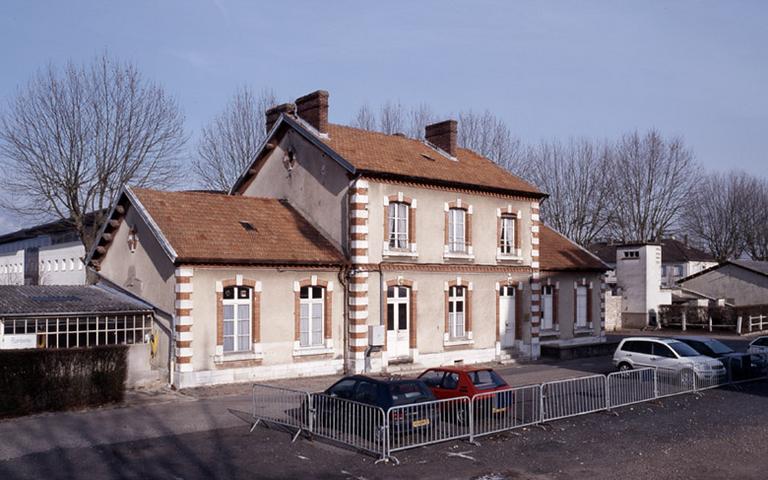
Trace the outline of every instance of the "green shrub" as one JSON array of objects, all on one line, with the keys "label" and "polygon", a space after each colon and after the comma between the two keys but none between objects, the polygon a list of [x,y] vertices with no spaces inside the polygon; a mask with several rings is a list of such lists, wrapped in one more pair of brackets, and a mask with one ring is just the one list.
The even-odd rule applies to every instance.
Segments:
[{"label": "green shrub", "polygon": [[127,345],[115,345],[85,348],[69,349],[46,349],[4,350],[0,351],[0,417],[22,415],[44,411],[53,411],[94,406],[123,401],[127,371]]}]

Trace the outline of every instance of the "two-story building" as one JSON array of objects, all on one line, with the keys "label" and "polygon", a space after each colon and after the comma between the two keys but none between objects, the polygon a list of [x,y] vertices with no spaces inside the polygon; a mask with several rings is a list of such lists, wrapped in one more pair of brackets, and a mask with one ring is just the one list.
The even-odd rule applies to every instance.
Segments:
[{"label": "two-story building", "polygon": [[385,372],[461,362],[485,362],[515,357],[538,358],[541,343],[604,342],[602,261],[541,223],[538,208],[547,195],[482,156],[457,146],[457,122],[447,121],[427,126],[425,141],[355,129],[328,123],[328,93],[319,91],[266,111],[268,135],[259,153],[227,195],[126,188],[88,258],[91,264],[106,279],[173,313],[175,384],[183,386],[342,372]]}]

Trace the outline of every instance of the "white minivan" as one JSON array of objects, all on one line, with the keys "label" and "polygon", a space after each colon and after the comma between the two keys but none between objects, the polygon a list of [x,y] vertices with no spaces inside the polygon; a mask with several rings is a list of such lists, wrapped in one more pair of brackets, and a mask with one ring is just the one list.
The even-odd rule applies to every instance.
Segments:
[{"label": "white minivan", "polygon": [[673,339],[656,337],[632,337],[622,340],[614,354],[613,363],[620,370],[627,370],[648,367],[669,370],[679,373],[686,380],[695,375],[699,380],[712,381],[717,379],[726,373],[725,367],[719,360],[700,354],[685,343]]}]

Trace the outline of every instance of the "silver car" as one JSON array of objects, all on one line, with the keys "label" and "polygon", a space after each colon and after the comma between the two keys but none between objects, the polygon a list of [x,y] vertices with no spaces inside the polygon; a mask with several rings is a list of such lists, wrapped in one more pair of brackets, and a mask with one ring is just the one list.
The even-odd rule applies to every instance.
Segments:
[{"label": "silver car", "polygon": [[727,374],[725,368],[721,362],[716,359],[702,355],[692,348],[684,343],[673,339],[654,337],[631,337],[622,340],[614,354],[613,363],[620,370],[626,370],[649,367],[668,370],[679,374],[684,384],[692,382],[694,374],[699,381],[712,382]]}]

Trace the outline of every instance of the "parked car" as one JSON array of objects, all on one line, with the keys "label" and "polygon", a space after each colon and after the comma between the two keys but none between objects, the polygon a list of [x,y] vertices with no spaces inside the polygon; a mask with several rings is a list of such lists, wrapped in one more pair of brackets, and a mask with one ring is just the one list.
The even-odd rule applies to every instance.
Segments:
[{"label": "parked car", "polygon": [[[474,398],[476,395],[510,389],[508,383],[497,373],[492,369],[467,366],[468,367],[441,367],[428,369],[418,377],[429,387],[437,399],[447,399],[463,397]],[[488,395],[476,403],[479,415],[490,409],[491,414],[499,414],[506,413],[509,406],[513,404],[513,391],[496,395]],[[466,422],[466,411],[460,405],[455,407],[456,420],[460,423]]]},{"label": "parked car", "polygon": [[[381,379],[358,375],[343,377],[323,392],[328,397],[348,400],[381,408],[386,414],[390,408],[418,404],[435,400],[435,396],[423,381],[415,379]],[[347,402],[328,401],[321,396],[313,396],[314,407],[318,420],[325,426],[333,426],[335,422],[357,421],[364,427],[378,427],[382,417],[374,411],[358,408]],[[399,409],[393,412],[390,418],[390,426],[394,432],[407,432],[428,428],[435,423],[437,412],[431,404],[420,408]]]},{"label": "parked car", "polygon": [[675,339],[688,345],[699,353],[706,356],[717,359],[724,365],[726,369],[730,369],[731,376],[735,379],[741,379],[749,376],[760,364],[755,362],[750,354],[737,352],[730,347],[718,340],[699,336],[687,336],[685,337],[676,337]]},{"label": "parked car", "polygon": [[679,375],[682,385],[689,385],[693,383],[695,376],[698,380],[710,382],[718,379],[726,373],[725,368],[720,361],[701,354],[686,344],[676,339],[653,337],[631,337],[622,340],[614,354],[613,363],[620,370],[648,367],[664,369],[675,372]]},{"label": "parked car", "polygon": [[749,345],[748,349],[748,353],[761,354],[768,354],[768,336],[761,336],[754,339]]}]

